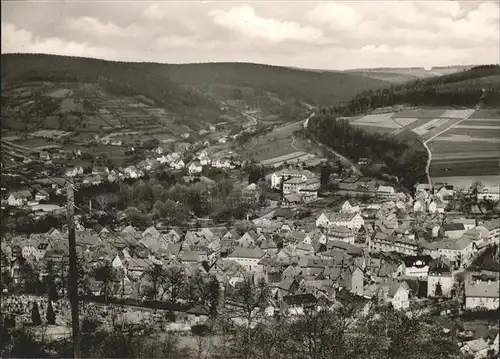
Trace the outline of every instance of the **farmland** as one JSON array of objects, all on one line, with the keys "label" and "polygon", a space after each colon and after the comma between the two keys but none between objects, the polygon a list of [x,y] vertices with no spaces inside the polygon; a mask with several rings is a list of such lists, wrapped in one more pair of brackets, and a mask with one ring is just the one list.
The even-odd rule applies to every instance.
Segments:
[{"label": "farmland", "polygon": [[500,151],[500,115],[497,111],[480,109],[471,114],[466,120],[441,133],[436,137],[429,141],[428,145],[432,153],[432,162],[430,168],[430,173],[432,177],[466,177],[471,184],[476,176],[498,175],[499,171]]},{"label": "farmland", "polygon": [[417,135],[424,141],[429,140],[428,145],[432,155],[430,170],[431,177],[448,178],[467,176],[471,182],[471,176],[482,176],[495,175],[499,173],[500,148],[500,115],[497,110],[483,109],[476,110],[459,108],[455,109],[445,108],[408,108],[403,110],[378,114],[372,114],[347,118],[351,124],[359,127],[368,132],[391,135],[397,137],[410,131]]},{"label": "farmland", "polygon": [[278,166],[287,163],[307,163],[317,159],[314,148],[306,141],[300,138],[295,133],[303,128],[303,120],[276,127],[271,131],[263,135],[254,137],[243,145],[242,153],[245,157],[252,158],[266,166]]}]

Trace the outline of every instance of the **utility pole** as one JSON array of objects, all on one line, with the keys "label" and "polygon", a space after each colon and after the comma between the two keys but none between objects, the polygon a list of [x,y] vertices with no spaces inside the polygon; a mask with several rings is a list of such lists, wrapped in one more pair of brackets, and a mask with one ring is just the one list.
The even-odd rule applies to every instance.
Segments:
[{"label": "utility pole", "polygon": [[81,358],[81,349],[80,345],[81,343],[79,321],[78,294],[78,280],[77,265],[76,242],[74,211],[74,190],[71,183],[67,181],[67,210],[68,228],[69,250],[69,262],[70,266],[69,271],[69,298],[71,306],[72,327],[73,345],[73,357],[77,359]]}]

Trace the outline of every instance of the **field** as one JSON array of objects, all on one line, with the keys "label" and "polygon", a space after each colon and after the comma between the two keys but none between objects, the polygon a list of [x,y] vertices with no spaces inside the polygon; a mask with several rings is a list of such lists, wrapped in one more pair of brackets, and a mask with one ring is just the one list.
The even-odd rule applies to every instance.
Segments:
[{"label": "field", "polygon": [[431,178],[438,177],[451,179],[457,177],[467,176],[470,186],[472,176],[480,176],[497,175],[500,171],[499,165],[500,155],[500,111],[489,109],[412,108],[407,108],[400,111],[347,118],[352,125],[358,126],[367,132],[385,134],[396,136],[411,131],[417,135],[424,141],[429,140],[428,146],[432,154],[432,159],[430,170]]},{"label": "field", "polygon": [[[470,186],[477,176],[499,175],[500,171],[500,114],[495,111],[482,109],[473,113],[468,119],[457,124],[445,131],[428,143],[429,148],[432,153],[432,159],[430,171],[432,177],[465,177],[458,181],[461,185]],[[452,117],[458,113],[447,113]],[[463,112],[459,116],[470,114]]]},{"label": "field", "polygon": [[315,152],[311,145],[294,134],[294,132],[303,129],[303,120],[275,127],[272,131],[265,134],[251,138],[243,147],[240,151],[244,157],[252,158],[264,165],[277,167],[283,165],[285,162],[290,163],[302,163],[316,158]]}]

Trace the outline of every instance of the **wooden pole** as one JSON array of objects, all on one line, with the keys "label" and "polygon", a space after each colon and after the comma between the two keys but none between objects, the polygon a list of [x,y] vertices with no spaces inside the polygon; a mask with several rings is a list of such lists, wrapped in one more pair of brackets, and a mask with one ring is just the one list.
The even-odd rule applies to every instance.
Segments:
[{"label": "wooden pole", "polygon": [[78,281],[77,264],[76,241],[74,211],[74,190],[72,184],[68,182],[67,187],[67,210],[68,228],[69,250],[69,262],[70,266],[69,271],[69,299],[71,306],[72,327],[73,345],[73,357],[77,359],[81,358],[81,343],[79,321],[78,294]]}]

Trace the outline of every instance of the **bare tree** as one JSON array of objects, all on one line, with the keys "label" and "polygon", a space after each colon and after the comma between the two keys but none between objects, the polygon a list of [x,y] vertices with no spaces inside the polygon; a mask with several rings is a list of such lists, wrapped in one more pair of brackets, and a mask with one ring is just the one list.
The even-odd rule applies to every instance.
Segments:
[{"label": "bare tree", "polygon": [[101,210],[106,211],[106,209],[109,204],[109,196],[104,194],[103,194],[96,196],[96,200],[97,204]]}]

